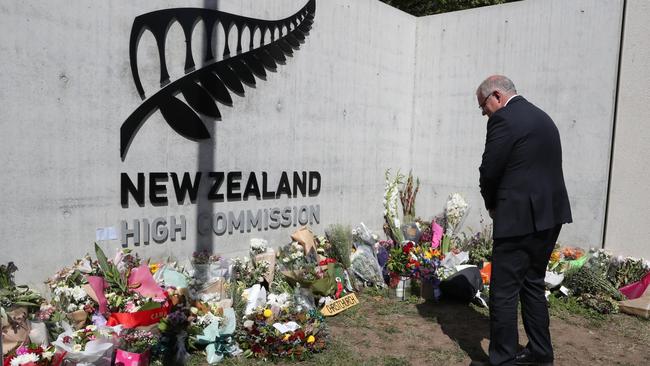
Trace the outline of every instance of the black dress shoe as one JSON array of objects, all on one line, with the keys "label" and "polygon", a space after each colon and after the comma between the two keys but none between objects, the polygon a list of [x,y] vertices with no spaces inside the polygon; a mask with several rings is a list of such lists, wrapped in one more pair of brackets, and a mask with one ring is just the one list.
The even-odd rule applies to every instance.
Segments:
[{"label": "black dress shoe", "polygon": [[468,366],[490,366],[489,362],[485,361],[471,361],[470,365]]},{"label": "black dress shoe", "polygon": [[553,366],[553,361],[545,361],[537,359],[530,351],[529,349],[525,348],[515,356],[515,364],[523,366],[525,365],[534,366]]}]

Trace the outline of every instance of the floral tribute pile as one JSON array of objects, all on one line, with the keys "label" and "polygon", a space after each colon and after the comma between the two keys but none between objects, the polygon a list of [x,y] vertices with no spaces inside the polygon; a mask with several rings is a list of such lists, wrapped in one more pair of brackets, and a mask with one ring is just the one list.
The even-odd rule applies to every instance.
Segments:
[{"label": "floral tribute pile", "polygon": [[[303,227],[292,234],[290,243],[274,249],[264,239],[251,239],[249,255],[241,258],[228,259],[213,253],[198,251],[186,262],[145,260],[130,250],[118,250],[111,258],[95,243],[93,256],[87,255],[55,273],[46,283],[50,291],[48,300],[27,287],[14,285],[14,274],[17,269],[12,263],[0,267],[3,366],[32,365],[181,365],[186,363],[192,353],[202,353],[208,364],[216,364],[226,357],[250,357],[270,360],[283,358],[301,360],[325,349],[329,339],[325,318],[320,308],[356,291],[365,284],[383,286],[383,277],[372,245],[364,242],[349,227],[331,226],[325,235],[315,236],[309,228]],[[373,237],[362,224],[367,241]]]},{"label": "floral tribute pile", "polygon": [[[110,259],[96,243],[93,256],[87,255],[55,273],[46,282],[50,292],[47,300],[29,287],[16,285],[13,277],[18,268],[12,263],[0,265],[0,323],[2,327],[3,366],[113,365],[133,366],[186,364],[191,354],[201,354],[209,364],[216,364],[228,357],[248,357],[266,360],[302,360],[327,348],[329,340],[326,318],[359,303],[354,294],[365,287],[386,288],[400,300],[416,295],[428,300],[459,296],[482,305],[489,289],[492,245],[491,225],[483,225],[480,232],[462,232],[461,228],[470,208],[460,193],[451,194],[441,213],[429,220],[416,216],[415,204],[420,182],[410,174],[392,176],[387,170],[384,203],[384,239],[372,232],[362,223],[353,228],[341,225],[330,226],[323,235],[315,235],[307,226],[294,231],[287,245],[271,246],[265,239],[251,239],[248,256],[230,259],[213,252],[198,251],[184,261],[142,259],[139,255],[128,250],[117,250]],[[546,280],[550,296],[575,298],[578,302],[601,313],[625,312],[650,318],[650,263],[639,259],[615,257],[603,250],[586,250],[558,245],[549,262]]]},{"label": "floral tribute pile", "polygon": [[[439,290],[446,281],[462,273],[471,283],[474,275],[479,276],[482,284],[467,290],[478,293],[474,299],[478,304],[487,305],[483,299],[488,297],[491,270],[492,228],[481,221],[482,231],[465,233],[460,230],[470,207],[460,193],[454,193],[449,196],[442,213],[430,220],[424,220],[415,216],[415,199],[419,189],[419,180],[410,174],[406,177],[398,173],[394,177],[387,170],[384,203],[384,230],[388,239],[377,243],[378,259],[390,288],[395,288],[397,298],[405,298],[409,287],[419,289],[419,295],[427,299],[456,295],[457,289],[446,285],[448,293]],[[549,263],[546,277],[547,295],[564,298],[571,297],[584,306],[600,313],[614,313],[620,310],[631,314],[650,317],[650,262],[641,259],[616,257],[604,250],[585,250],[581,248],[557,245]],[[403,209],[399,213],[399,202]]]}]

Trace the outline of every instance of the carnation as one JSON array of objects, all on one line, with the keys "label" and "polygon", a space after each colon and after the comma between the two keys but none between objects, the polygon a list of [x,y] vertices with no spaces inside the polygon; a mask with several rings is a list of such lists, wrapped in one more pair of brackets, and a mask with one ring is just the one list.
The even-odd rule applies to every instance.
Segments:
[{"label": "carnation", "polygon": [[10,365],[13,366],[18,366],[30,363],[34,363],[39,361],[39,356],[33,353],[28,353],[20,355],[19,355],[13,358],[11,361]]}]

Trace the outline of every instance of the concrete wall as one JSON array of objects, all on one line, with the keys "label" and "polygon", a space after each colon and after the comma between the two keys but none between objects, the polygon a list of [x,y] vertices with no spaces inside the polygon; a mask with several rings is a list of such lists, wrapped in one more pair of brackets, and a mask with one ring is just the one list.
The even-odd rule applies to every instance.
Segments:
[{"label": "concrete wall", "polygon": [[650,258],[650,247],[647,242],[650,235],[650,227],[648,219],[650,215],[650,191],[647,186],[650,179],[650,147],[647,142],[650,138],[649,120],[650,112],[650,49],[648,45],[648,36],[650,32],[650,3],[643,0],[628,0],[626,6],[625,29],[623,35],[623,40],[615,132],[615,139],[613,147],[613,159],[605,242],[605,247],[613,252],[638,257]]},{"label": "concrete wall", "polygon": [[[547,111],[557,122],[563,138],[566,177],[576,222],[565,229],[560,240],[580,246],[600,245],[606,196],[622,10],[621,0],[586,1],[532,0],[417,19],[375,0],[318,0],[313,30],[297,52],[253,88],[246,86],[245,97],[233,96],[233,107],[220,105],[221,120],[203,120],[214,138],[201,142],[190,141],[174,132],[157,111],[141,126],[123,162],[119,155],[119,128],[141,101],[133,83],[129,62],[128,41],[134,17],[148,12],[173,7],[215,7],[235,14],[271,20],[286,17],[302,7],[307,0],[249,0],[133,2],[122,0],[100,2],[60,1],[39,2],[11,0],[0,4],[0,56],[4,67],[0,77],[0,125],[0,154],[3,158],[0,234],[0,262],[14,260],[20,269],[17,279],[35,284],[86,252],[91,252],[97,228],[118,227],[120,221],[186,216],[187,238],[135,248],[145,257],[187,256],[198,248],[233,256],[245,252],[251,237],[265,237],[275,246],[285,243],[295,227],[218,236],[196,233],[199,214],[319,204],[321,222],[313,227],[319,234],[331,223],[355,224],[362,221],[377,231],[381,228],[385,168],[412,170],[423,182],[417,203],[417,214],[427,218],[439,213],[449,192],[464,192],[473,208],[468,224],[477,228],[482,205],[478,191],[478,168],[484,140],[485,121],[476,108],[474,90],[483,77],[496,72],[510,75],[523,95]],[[126,209],[120,205],[120,174],[125,172],[134,180],[139,172],[199,172],[267,172],[276,183],[282,171],[319,171],[323,179],[319,196],[217,203],[204,199],[210,186],[204,185],[197,201],[176,203],[168,180],[169,205],[131,204]],[[158,90],[159,64],[153,37],[145,32],[138,53],[138,64],[147,96]],[[167,58],[172,80],[183,75],[184,40],[180,26],[173,25],[167,38]],[[643,109],[632,103],[628,108],[629,122],[640,117]],[[117,239],[99,242],[110,253],[120,246]],[[195,31],[193,45],[201,45],[204,35]],[[628,214],[610,202],[610,213]],[[199,46],[192,49],[197,60],[203,51]],[[643,34],[640,15],[636,40]],[[635,71],[632,66],[626,77],[632,79]]]},{"label": "concrete wall", "polygon": [[[233,96],[233,107],[220,106],[222,121],[205,121],[214,139],[198,143],[175,134],[157,111],[139,130],[123,162],[119,153],[119,128],[126,118],[141,103],[130,74],[128,44],[134,17],[160,8],[204,6],[202,1],[160,1],[156,2],[108,1],[103,2],[69,1],[15,1],[4,1],[0,7],[0,53],[4,67],[0,76],[1,120],[0,153],[3,159],[0,235],[0,262],[14,260],[20,269],[18,279],[38,283],[75,258],[92,251],[96,228],[118,227],[118,221],[185,215],[188,225],[187,238],[136,248],[146,257],[186,256],[198,247],[229,255],[246,252],[250,237],[266,237],[275,245],[287,243],[294,228],[221,236],[196,234],[197,213],[319,204],[321,223],[314,228],[320,234],[329,223],[365,223],[380,228],[385,167],[407,168],[409,141],[414,70],[415,18],[374,0],[342,1],[318,1],[314,25],[302,48],[254,88],[246,87],[245,97]],[[196,204],[170,202],[167,206],[133,205],[126,209],[120,206],[120,173],[127,172],[134,180],[138,172],[234,171],[268,173],[277,181],[281,171],[320,171],[323,180],[319,196],[280,200],[214,203],[199,199]],[[213,2],[226,12],[272,20],[284,18],[301,8],[307,0],[265,2],[232,0]],[[152,35],[144,34],[139,53],[139,63],[147,96],[157,89],[159,66]],[[180,26],[173,25],[167,40],[171,80],[182,75],[185,45]],[[115,239],[100,243],[111,254],[120,245]]]},{"label": "concrete wall", "polygon": [[418,19],[414,119],[414,149],[411,155],[413,170],[425,180],[420,202],[427,202],[435,209],[441,209],[449,193],[456,191],[464,193],[473,208],[467,224],[478,229],[481,214],[489,221],[478,188],[478,170],[484,145],[487,119],[478,110],[475,91],[479,83],[487,76],[495,73],[507,75],[514,81],[519,93],[544,110],[553,118],[560,131],[563,147],[564,172],[573,212],[574,223],[564,227],[559,239],[561,243],[586,247],[601,245],[609,165],[608,159],[613,117],[622,8],[622,1],[562,0],[537,1],[531,0],[425,17]]}]

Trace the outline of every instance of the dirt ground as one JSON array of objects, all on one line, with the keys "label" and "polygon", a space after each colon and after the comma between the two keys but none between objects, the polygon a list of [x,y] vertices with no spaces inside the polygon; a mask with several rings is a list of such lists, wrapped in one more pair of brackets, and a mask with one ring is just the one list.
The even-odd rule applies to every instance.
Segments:
[{"label": "dirt ground", "polygon": [[[330,319],[331,335],[336,346],[349,348],[357,360],[375,359],[375,364],[394,365],[467,365],[473,360],[487,360],[489,328],[487,310],[471,305],[446,302],[402,302],[381,296],[362,295],[360,305]],[[573,314],[569,309],[551,307],[551,329],[557,365],[650,365],[650,321],[621,314],[607,316],[600,320]],[[526,345],[525,331],[520,325],[520,345]]]}]

